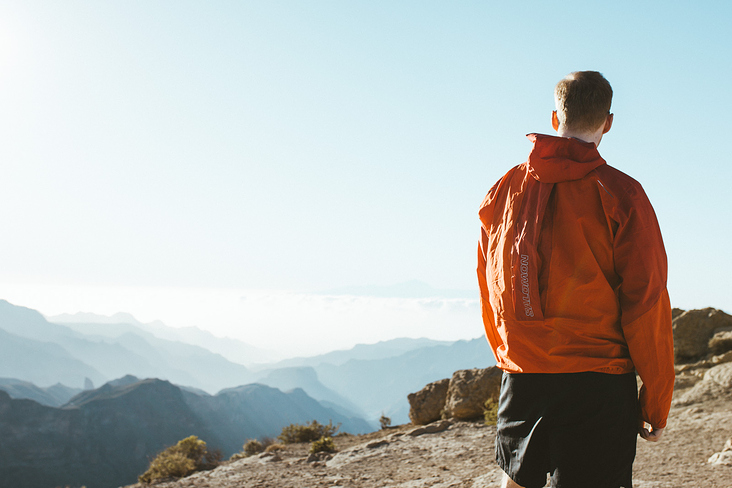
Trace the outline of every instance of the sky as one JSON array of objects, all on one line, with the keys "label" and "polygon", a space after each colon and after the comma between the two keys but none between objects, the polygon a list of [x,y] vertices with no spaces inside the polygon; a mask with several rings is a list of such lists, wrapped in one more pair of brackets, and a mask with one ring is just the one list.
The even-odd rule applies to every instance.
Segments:
[{"label": "sky", "polygon": [[[571,70],[600,70],[614,87],[614,125],[599,147],[604,159],[641,182],[655,208],[666,244],[672,305],[686,309],[712,306],[732,313],[729,186],[732,170],[724,139],[732,129],[730,2],[634,2],[240,1],[0,1],[0,298],[52,315],[82,311],[110,315],[121,311],[176,327],[191,325],[290,354],[313,353],[402,336],[452,340],[482,335],[475,272],[479,204],[493,183],[513,166],[524,161],[530,149],[527,132],[552,133],[553,85]],[[403,283],[416,283],[421,293],[404,293]]]}]

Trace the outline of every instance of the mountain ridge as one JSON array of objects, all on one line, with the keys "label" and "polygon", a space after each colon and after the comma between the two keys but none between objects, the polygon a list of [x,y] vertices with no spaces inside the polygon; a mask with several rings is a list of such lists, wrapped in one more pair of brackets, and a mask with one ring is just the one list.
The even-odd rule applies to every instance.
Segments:
[{"label": "mountain ridge", "polygon": [[12,378],[4,378],[0,377],[0,390],[7,392],[12,399],[28,399],[33,400],[42,405],[54,407],[60,407],[66,403],[74,396],[83,390],[80,389],[70,388],[58,383],[49,387],[41,388],[30,382],[19,380]]},{"label": "mountain ridge", "polygon": [[[58,324],[48,322],[37,312],[20,307],[16,309],[5,301],[4,307],[21,317],[30,317],[56,346],[26,343],[31,364],[40,367],[46,376],[29,376],[27,371],[10,368],[0,358],[0,375],[36,383],[43,379],[42,387],[59,382],[78,388],[89,378],[96,385],[130,374],[142,378],[152,377],[167,380],[197,394],[202,390],[211,395],[230,387],[256,382],[289,391],[300,387],[309,395],[348,418],[357,417],[364,418],[375,428],[382,413],[399,423],[408,421],[406,396],[428,382],[459,369],[492,365],[492,355],[484,338],[471,341],[437,341],[425,338],[398,338],[370,344],[358,344],[349,349],[339,350],[316,356],[295,358],[250,369],[235,363],[198,345],[163,339],[146,329],[130,314],[120,313],[104,318],[105,324],[93,322],[100,317],[93,314],[67,315],[64,320],[82,319],[90,322]],[[32,348],[62,347],[56,351],[67,359],[76,358],[81,361],[74,375],[58,378],[64,367],[49,367],[49,354],[30,354]],[[0,307],[0,331],[6,323]]]},{"label": "mountain ridge", "polygon": [[[226,457],[238,451],[248,438],[275,436],[289,423],[305,423],[314,419],[326,423],[331,420],[354,432],[365,432],[371,428],[363,420],[345,417],[323,406],[299,388],[287,393],[264,385],[254,384],[225,389],[214,396],[197,394],[156,378],[139,379],[127,376],[103,385],[97,389],[81,392],[60,408],[44,406],[32,400],[11,398],[7,392],[0,390],[0,459],[0,479],[4,485],[20,488],[34,488],[45,486],[85,485],[89,488],[110,487],[133,482],[146,468],[151,458],[163,449],[190,435],[195,435],[206,441],[211,449],[221,449]],[[34,469],[28,469],[30,461]]]},{"label": "mountain ridge", "polygon": [[79,312],[75,314],[64,314],[46,317],[49,322],[63,324],[73,329],[89,333],[93,330],[100,333],[108,332],[110,328],[101,326],[128,325],[151,334],[160,339],[175,341],[193,345],[200,345],[213,352],[218,354],[235,363],[247,366],[254,363],[268,362],[276,358],[276,354],[272,352],[229,337],[220,337],[194,326],[177,328],[168,326],[159,320],[147,323],[143,323],[127,312],[119,312],[111,316],[107,316],[85,312]]},{"label": "mountain ridge", "polygon": [[158,377],[188,386],[214,392],[226,387],[245,383],[251,380],[251,373],[245,366],[229,361],[222,356],[196,345],[162,339],[133,325],[108,324],[94,329],[95,334],[88,334],[65,325],[48,322],[39,312],[0,300],[0,365],[0,376],[20,379],[44,386],[59,382],[71,387],[82,386],[88,377],[96,384],[127,374],[146,377]]}]

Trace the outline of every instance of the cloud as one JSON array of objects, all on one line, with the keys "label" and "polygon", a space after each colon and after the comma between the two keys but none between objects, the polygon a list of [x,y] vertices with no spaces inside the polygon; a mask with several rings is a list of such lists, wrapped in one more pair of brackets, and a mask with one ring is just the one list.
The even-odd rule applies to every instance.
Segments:
[{"label": "cloud", "polygon": [[251,339],[255,338],[264,347],[284,349],[291,353],[318,352],[350,347],[358,343],[371,343],[398,337],[427,337],[440,340],[456,340],[479,337],[482,333],[482,324],[477,300],[462,299],[418,298],[392,298],[348,295],[344,296],[276,293],[263,295],[248,295],[238,313],[249,322],[245,335]]}]

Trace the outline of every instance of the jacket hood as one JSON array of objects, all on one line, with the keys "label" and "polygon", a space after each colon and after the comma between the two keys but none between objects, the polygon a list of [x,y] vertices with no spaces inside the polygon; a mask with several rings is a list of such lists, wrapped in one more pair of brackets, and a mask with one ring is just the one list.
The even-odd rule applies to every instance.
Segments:
[{"label": "jacket hood", "polygon": [[538,181],[544,183],[556,183],[581,179],[596,168],[607,163],[599,154],[595,144],[582,141],[572,138],[552,136],[532,133],[526,136],[534,145],[527,162],[529,173]]}]

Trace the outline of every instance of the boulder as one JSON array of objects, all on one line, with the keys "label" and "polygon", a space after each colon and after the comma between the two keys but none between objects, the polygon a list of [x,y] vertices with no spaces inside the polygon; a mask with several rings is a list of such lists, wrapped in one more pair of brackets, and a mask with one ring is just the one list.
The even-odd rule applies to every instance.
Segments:
[{"label": "boulder", "polygon": [[674,390],[675,392],[695,386],[698,382],[702,380],[699,376],[692,374],[687,374],[681,373],[676,375],[674,386]]},{"label": "boulder", "polygon": [[685,310],[678,308],[673,308],[672,311],[672,319],[674,319],[685,312]]},{"label": "boulder", "polygon": [[723,354],[716,356],[712,357],[710,362],[713,364],[720,364],[730,362],[732,362],[732,350],[730,350]]},{"label": "boulder", "polygon": [[689,405],[719,398],[728,395],[732,390],[732,362],[726,362],[712,367],[703,373],[703,380],[699,381],[672,402],[676,405]]},{"label": "boulder", "polygon": [[704,381],[712,381],[726,389],[732,389],[732,363],[728,362],[711,368],[704,373]]},{"label": "boulder", "polygon": [[456,371],[450,381],[444,408],[444,417],[465,420],[478,418],[484,416],[485,404],[486,400],[491,399],[497,401],[499,396],[502,375],[502,371],[496,367],[484,369],[473,369]]},{"label": "boulder", "polygon": [[444,379],[426,385],[423,389],[418,392],[409,394],[408,399],[410,406],[409,416],[412,423],[416,425],[425,425],[435,421],[441,419],[447,395],[450,379]]},{"label": "boulder", "polygon": [[722,354],[713,356],[691,363],[675,364],[675,370],[677,374],[692,373],[700,369],[704,369],[705,370],[724,363],[732,362],[732,351],[728,351]]},{"label": "boulder", "polygon": [[717,329],[712,337],[709,341],[708,344],[710,351],[714,354],[724,354],[725,352],[732,351],[732,327],[728,330],[722,329]]},{"label": "boulder", "polygon": [[[717,332],[722,332],[732,330],[732,317],[722,311],[710,308],[699,310],[692,310],[684,312],[673,319],[673,329],[675,356],[677,361],[689,361],[703,358],[710,353],[710,342]],[[718,340],[714,342],[715,353],[719,355],[729,342],[725,336],[720,336]]]},{"label": "boulder", "polygon": [[686,391],[678,398],[672,401],[672,405],[690,405],[716,399],[725,394],[725,388],[714,381],[706,381],[704,380],[697,383]]}]

